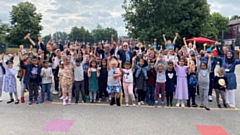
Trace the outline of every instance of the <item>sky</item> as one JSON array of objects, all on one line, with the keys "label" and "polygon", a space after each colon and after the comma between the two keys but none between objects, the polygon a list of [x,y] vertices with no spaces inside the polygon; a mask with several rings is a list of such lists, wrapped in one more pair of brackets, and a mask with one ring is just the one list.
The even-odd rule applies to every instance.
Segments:
[{"label": "sky", "polygon": [[[121,6],[122,6],[123,0],[0,0],[0,18],[4,23],[8,23],[10,21],[9,12],[11,11],[12,5],[16,5],[20,2],[28,1],[34,4],[37,8],[37,12],[42,14],[43,18],[41,24],[45,28],[41,32],[42,37],[43,36],[48,34],[52,34],[57,31],[62,31],[69,32],[73,26],[83,26],[89,30],[96,28],[97,24],[99,24],[104,27],[113,27],[118,31],[118,35],[123,36],[127,35],[125,28],[125,24],[123,21],[122,15],[124,11]],[[223,15],[229,17],[234,15],[240,13],[240,8],[238,7],[240,4],[240,0],[208,0],[208,2],[211,6],[211,12],[219,12]]]}]

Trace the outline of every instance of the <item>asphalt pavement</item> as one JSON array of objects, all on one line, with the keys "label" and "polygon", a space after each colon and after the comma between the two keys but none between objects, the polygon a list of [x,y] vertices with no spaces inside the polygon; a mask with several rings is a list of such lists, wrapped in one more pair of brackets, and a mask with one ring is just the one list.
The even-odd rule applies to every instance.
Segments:
[{"label": "asphalt pavement", "polygon": [[[0,102],[0,135],[67,135],[127,135],[240,135],[240,109],[240,94],[239,90],[236,90],[236,109],[218,109],[215,98],[214,96],[213,102],[209,102],[210,111],[201,108],[163,107],[165,108],[159,107],[157,108],[145,105],[133,107],[125,107],[124,99],[121,107],[114,106],[110,106],[105,102],[100,104],[86,103],[82,103],[63,106],[60,99],[57,95],[52,95],[54,102],[50,103],[28,105],[28,102],[17,105],[13,104],[7,104],[9,97],[7,93],[3,93],[3,102]],[[240,73],[239,71],[240,67],[236,67],[237,80],[239,84]],[[20,95],[20,85],[18,82],[18,90]],[[28,99],[28,92],[25,93],[25,98]],[[200,104],[198,96],[195,101]]]}]

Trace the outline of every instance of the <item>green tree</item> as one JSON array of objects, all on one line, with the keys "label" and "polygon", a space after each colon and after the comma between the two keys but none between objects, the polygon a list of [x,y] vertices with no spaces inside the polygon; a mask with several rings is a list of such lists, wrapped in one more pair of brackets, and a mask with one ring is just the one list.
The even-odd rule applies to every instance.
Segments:
[{"label": "green tree", "polygon": [[69,39],[73,41],[77,41],[75,40],[82,42],[89,42],[89,41],[91,38],[91,33],[86,29],[82,26],[79,28],[76,26],[74,26],[71,30],[71,32],[69,34]]},{"label": "green tree", "polygon": [[45,36],[44,35],[43,40],[44,44],[47,44],[48,42],[51,38],[52,37],[51,34],[49,34]]},{"label": "green tree", "polygon": [[230,20],[233,20],[240,19],[240,16],[239,15],[235,15],[231,17]]},{"label": "green tree", "polygon": [[219,13],[215,12],[211,14],[211,18],[210,22],[213,29],[212,29],[214,32],[212,36],[214,36],[214,40],[215,39],[217,40],[222,38],[222,30],[227,31],[229,31],[229,25],[228,27],[229,21],[228,17],[225,17]]},{"label": "green tree", "polygon": [[42,29],[42,25],[41,27],[40,23],[42,19],[42,15],[41,14],[36,12],[36,6],[29,2],[21,2],[17,5],[12,6],[12,11],[10,12],[11,24],[9,34],[7,37],[7,39],[10,43],[19,45],[29,43],[28,40],[24,40],[24,36],[29,33],[30,33],[34,41],[37,41],[37,37],[39,36],[39,33]]},{"label": "green tree", "polygon": [[6,39],[5,41],[6,37],[8,30],[8,24],[2,23],[1,19],[0,22],[0,43],[6,43]]},{"label": "green tree", "polygon": [[113,33],[114,37],[114,39],[116,42],[118,35],[117,31],[113,28],[104,28],[100,25],[98,24],[96,29],[92,30],[92,34],[94,41],[94,42],[98,42],[104,40],[104,41],[108,40],[110,43],[111,39],[111,36]]},{"label": "green tree", "polygon": [[162,34],[166,34],[168,39],[172,39],[175,35],[175,31],[179,33],[181,37],[185,37],[189,38],[197,36],[208,36],[209,33],[206,31],[213,31],[209,23],[210,15],[210,11],[209,6],[206,0],[169,0],[165,1],[157,0],[129,0],[131,1],[124,0],[122,7],[125,11],[123,15],[124,20],[126,24],[126,28],[130,37],[137,38],[141,41],[152,42],[154,38],[162,40]]},{"label": "green tree", "polygon": [[65,32],[56,32],[52,35],[54,36],[56,40],[62,39],[62,41],[64,41],[68,39],[68,34]]}]

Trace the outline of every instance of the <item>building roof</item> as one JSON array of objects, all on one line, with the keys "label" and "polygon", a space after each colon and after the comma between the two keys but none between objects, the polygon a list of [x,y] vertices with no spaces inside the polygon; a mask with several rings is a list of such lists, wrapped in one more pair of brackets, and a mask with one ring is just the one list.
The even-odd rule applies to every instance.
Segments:
[{"label": "building roof", "polygon": [[240,19],[234,19],[236,20],[231,20],[229,21],[229,25],[233,25],[240,24]]}]

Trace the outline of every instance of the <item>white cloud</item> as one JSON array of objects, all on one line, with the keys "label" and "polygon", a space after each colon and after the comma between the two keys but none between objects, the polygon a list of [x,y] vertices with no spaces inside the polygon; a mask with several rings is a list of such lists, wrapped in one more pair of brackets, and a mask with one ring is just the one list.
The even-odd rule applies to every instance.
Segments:
[{"label": "white cloud", "polygon": [[[9,14],[12,5],[16,5],[22,1],[28,1],[34,4],[37,8],[37,13],[42,13],[43,19],[41,23],[44,28],[41,34],[44,35],[56,32],[57,31],[63,31],[70,32],[72,26],[83,26],[90,30],[94,29],[98,23],[104,27],[112,27],[117,30],[119,35],[126,35],[126,32],[122,16],[121,15],[125,12],[121,7],[123,0],[0,0],[0,18],[4,23],[9,22]],[[240,5],[240,1],[234,0],[207,0],[211,6],[211,12],[219,12],[225,16],[229,16],[234,15],[240,13],[240,10],[237,5]]]}]

